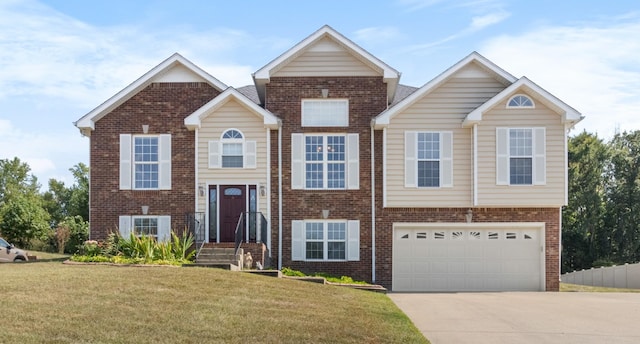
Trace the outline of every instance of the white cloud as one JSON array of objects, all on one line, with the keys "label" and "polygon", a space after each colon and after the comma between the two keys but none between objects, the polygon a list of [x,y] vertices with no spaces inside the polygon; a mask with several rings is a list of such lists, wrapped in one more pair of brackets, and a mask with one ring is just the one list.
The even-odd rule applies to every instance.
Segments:
[{"label": "white cloud", "polygon": [[519,35],[504,35],[487,41],[480,52],[515,76],[525,75],[532,80],[584,114],[586,118],[577,126],[578,130],[586,129],[591,132],[596,132],[602,137],[611,137],[617,125],[622,130],[633,130],[640,129],[640,58],[640,19],[636,15],[623,23],[619,18],[612,19],[610,23],[586,24],[575,26],[545,27]]},{"label": "white cloud", "polygon": [[467,28],[465,33],[472,33],[483,29],[487,27],[498,23],[504,20],[510,16],[508,12],[500,10],[501,11],[494,12],[480,16],[473,17],[470,26]]},{"label": "white cloud", "polygon": [[397,39],[401,36],[400,32],[397,28],[389,26],[383,27],[369,27],[361,29],[356,31],[353,39],[361,44],[368,44],[372,45],[380,43],[388,44],[390,40],[391,41]]}]

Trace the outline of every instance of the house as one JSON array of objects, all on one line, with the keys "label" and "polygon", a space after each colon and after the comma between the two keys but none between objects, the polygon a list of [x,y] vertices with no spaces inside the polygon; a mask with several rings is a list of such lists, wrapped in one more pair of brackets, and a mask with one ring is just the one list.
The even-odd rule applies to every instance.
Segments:
[{"label": "house", "polygon": [[400,84],[400,73],[329,26],[324,26],[252,74],[255,85],[230,88],[177,53],[77,121],[76,125],[91,141],[90,238],[103,240],[110,231],[148,233],[163,241],[171,230],[188,228],[196,233],[199,242],[222,246],[240,242],[249,251],[255,250],[274,266],[344,275],[381,284],[395,291],[559,290],[561,208],[567,203],[567,132],[582,118],[581,114],[525,77],[514,77],[475,51],[420,88]]}]

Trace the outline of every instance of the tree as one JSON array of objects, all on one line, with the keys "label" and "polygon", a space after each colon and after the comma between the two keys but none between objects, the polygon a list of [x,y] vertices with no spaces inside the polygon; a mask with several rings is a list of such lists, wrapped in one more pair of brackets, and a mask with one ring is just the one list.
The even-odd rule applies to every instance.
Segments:
[{"label": "tree", "polygon": [[67,188],[64,183],[55,179],[49,179],[49,190],[43,194],[45,208],[51,216],[51,227],[56,228],[59,222],[68,217],[72,217],[78,215],[85,221],[89,221],[89,169],[84,163],[79,163],[70,169],[76,182],[71,186]]},{"label": "tree", "polygon": [[13,194],[21,194],[36,195],[39,191],[39,185],[37,181],[37,178],[30,173],[30,168],[27,163],[22,163],[16,156],[13,160],[5,159],[0,159],[0,205],[3,201],[6,202]]},{"label": "tree", "polygon": [[618,134],[611,140],[611,163],[607,176],[609,181],[606,222],[611,229],[611,250],[617,262],[634,262],[640,260],[640,131]]},{"label": "tree", "polygon": [[609,248],[608,235],[604,225],[605,205],[605,171],[608,159],[608,148],[596,135],[583,132],[578,135],[569,139],[568,146],[568,156],[569,164],[568,168],[569,192],[568,206],[563,210],[562,241],[562,268],[563,272],[591,267],[595,260],[609,257]]},{"label": "tree", "polygon": [[6,240],[22,247],[28,247],[31,240],[37,238],[44,239],[50,230],[48,221],[49,215],[40,204],[39,199],[33,196],[18,194],[20,195],[14,195],[7,200],[0,211],[0,231]]}]

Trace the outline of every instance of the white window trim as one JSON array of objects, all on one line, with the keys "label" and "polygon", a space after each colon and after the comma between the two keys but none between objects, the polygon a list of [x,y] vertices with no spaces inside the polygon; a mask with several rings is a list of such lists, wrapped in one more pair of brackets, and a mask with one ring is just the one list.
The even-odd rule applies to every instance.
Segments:
[{"label": "white window trim", "polygon": [[[355,133],[304,133],[293,133],[291,141],[291,181],[292,189],[319,190],[354,190],[359,189],[359,134]],[[324,136],[323,145],[327,142],[326,136],[344,136],[345,140],[345,158],[344,162],[345,170],[345,188],[327,188],[327,173],[325,168],[323,175],[323,188],[307,188],[306,185],[306,136]],[[327,160],[321,161],[326,167]]]},{"label": "white window trim", "polygon": [[[516,94],[511,97],[508,100],[506,104],[506,108],[509,109],[531,109],[535,108],[535,103],[533,99],[529,96],[525,94]],[[514,98],[518,97],[519,96],[526,97],[530,101],[532,105],[530,106],[511,106],[509,105]]]},{"label": "white window trim", "polygon": [[[308,219],[306,220],[296,220],[292,221],[292,244],[291,249],[293,261],[322,262],[335,262],[360,261],[360,248],[359,244],[360,238],[360,220],[337,220],[315,219]],[[323,223],[323,259],[306,259],[306,223]],[[345,223],[345,259],[328,259],[328,231],[328,223]],[[330,241],[335,243],[335,240]]]},{"label": "white window trim", "polygon": [[119,218],[119,231],[120,235],[124,238],[128,238],[133,230],[134,225],[136,219],[147,218],[156,218],[158,227],[157,232],[157,242],[165,242],[171,239],[170,237],[171,229],[171,216],[165,215],[120,215]]},{"label": "white window trim", "polygon": [[[496,185],[506,185],[514,187],[529,187],[539,185],[546,185],[546,127],[496,127]],[[511,161],[510,142],[510,131],[521,129],[532,130],[532,184],[511,184],[510,161]]]},{"label": "white window trim", "polygon": [[[449,131],[405,131],[405,188],[433,189],[453,187],[453,132]],[[440,162],[439,167],[439,186],[418,186],[418,162],[425,159],[418,159],[418,134],[425,133],[438,134],[439,140],[440,158],[436,160]]]},{"label": "white window trim", "polygon": [[[120,134],[119,151],[120,149],[120,163],[119,178],[121,190],[171,190],[171,134],[145,135]],[[158,188],[135,188],[135,160],[134,156],[135,152],[135,137],[158,137]]]},{"label": "white window trim", "polygon": [[[332,98],[330,99],[302,99],[301,104],[301,127],[349,127],[349,99]],[[310,120],[305,113],[305,105],[312,103],[318,104],[325,103],[342,103],[344,108],[345,112],[340,114],[330,114],[333,116],[326,116],[326,118],[331,119],[335,119],[337,123],[324,123],[320,124],[306,123]]]}]

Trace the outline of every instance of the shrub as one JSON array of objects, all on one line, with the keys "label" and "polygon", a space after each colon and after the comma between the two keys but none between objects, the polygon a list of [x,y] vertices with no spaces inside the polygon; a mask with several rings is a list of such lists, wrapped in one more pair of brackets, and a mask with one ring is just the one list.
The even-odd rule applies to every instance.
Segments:
[{"label": "shrub", "polygon": [[71,231],[68,225],[61,223],[58,227],[55,232],[55,236],[59,255],[60,254],[63,254],[65,250],[65,246],[68,241],[69,240]]}]

